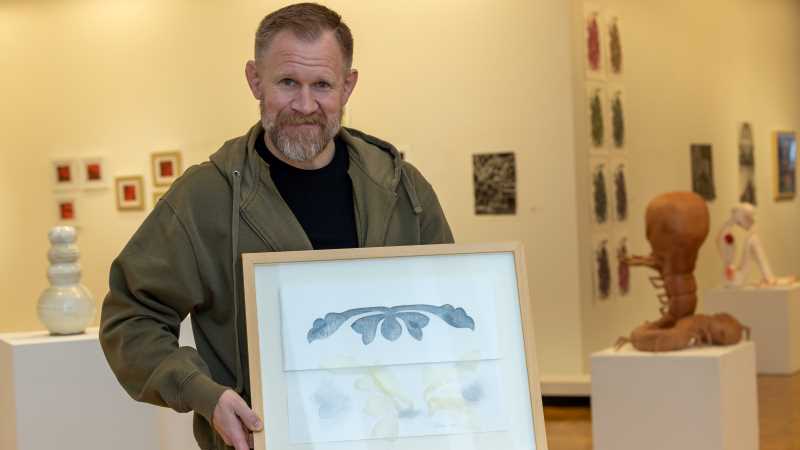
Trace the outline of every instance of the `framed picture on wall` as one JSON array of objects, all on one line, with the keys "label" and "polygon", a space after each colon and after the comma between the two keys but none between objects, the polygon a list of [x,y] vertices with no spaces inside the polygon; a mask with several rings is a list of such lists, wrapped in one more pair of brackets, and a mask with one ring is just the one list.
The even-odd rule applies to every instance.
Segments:
[{"label": "framed picture on wall", "polygon": [[511,151],[501,153],[491,153],[473,154],[473,183],[476,215],[511,215],[516,214],[517,202],[517,178],[515,154]]},{"label": "framed picture on wall", "polygon": [[144,184],[142,176],[124,176],[115,178],[115,188],[117,207],[118,210],[140,210],[144,209]]},{"label": "framed picture on wall", "polygon": [[692,190],[708,201],[713,201],[716,196],[712,154],[713,148],[711,144],[692,144],[690,148],[692,179]]},{"label": "framed picture on wall", "polygon": [[66,225],[77,226],[79,217],[78,214],[79,210],[78,206],[78,202],[76,198],[71,196],[59,196],[54,199],[55,222],[60,225]]},{"label": "framed picture on wall", "polygon": [[168,186],[180,175],[182,170],[181,159],[181,155],[179,151],[170,151],[166,152],[159,152],[151,154],[151,167],[154,186]]},{"label": "framed picture on wall", "polygon": [[91,157],[89,158],[82,158],[80,161],[80,175],[82,187],[85,189],[102,189],[108,187],[108,180],[104,158],[100,157]]},{"label": "framed picture on wall", "polygon": [[53,181],[54,190],[59,191],[72,190],[77,188],[80,184],[79,175],[79,167],[78,160],[74,158],[59,158],[51,161],[51,177]]},{"label": "framed picture on wall", "polygon": [[254,434],[255,449],[312,448],[318,450],[408,448],[467,448],[479,450],[547,449],[524,256],[520,244],[486,244],[478,245],[441,245],[248,254],[243,259],[252,407],[264,420],[265,431]]},{"label": "framed picture on wall", "polygon": [[606,78],[604,47],[603,24],[601,13],[597,6],[589,3],[584,3],[584,41],[585,51],[584,58],[586,79],[605,80]]},{"label": "framed picture on wall", "polygon": [[773,133],[773,147],[775,174],[775,196],[776,200],[786,200],[793,199],[796,194],[796,171],[797,149],[796,136],[794,132],[788,131],[777,131]]}]

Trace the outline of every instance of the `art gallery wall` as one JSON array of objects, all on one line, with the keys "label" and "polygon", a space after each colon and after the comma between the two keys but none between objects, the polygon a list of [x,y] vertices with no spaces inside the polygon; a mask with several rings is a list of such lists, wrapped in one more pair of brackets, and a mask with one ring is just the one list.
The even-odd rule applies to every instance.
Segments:
[{"label": "art gallery wall", "polygon": [[[702,309],[702,292],[719,285],[722,269],[712,239],[738,199],[738,135],[740,122],[749,121],[754,129],[759,232],[776,274],[800,274],[800,199],[775,203],[771,132],[779,129],[800,130],[800,60],[800,3],[793,0],[758,2],[746,0],[673,1],[641,0],[610,0],[590,2],[605,11],[620,16],[624,54],[624,75],[617,83],[625,88],[627,145],[629,164],[628,189],[631,198],[628,224],[614,225],[628,232],[631,252],[645,255],[650,249],[644,237],[644,213],[647,202],[662,191],[691,190],[690,143],[712,143],[717,199],[708,204],[711,214],[711,233],[700,253],[696,272]],[[658,318],[659,304],[647,279],[651,272],[642,268],[632,268],[632,292],[628,297],[599,302],[592,299],[590,199],[588,141],[583,70],[583,1],[573,1],[576,80],[576,168],[580,208],[582,328],[584,362],[587,373],[589,353],[612,345],[619,335],[626,335],[641,322]]]},{"label": "art gallery wall", "polygon": [[[525,244],[542,373],[579,373],[582,369],[575,179],[570,3],[559,0],[509,0],[379,1],[340,0],[325,2],[342,13],[356,36],[355,64],[362,73],[349,107],[351,124],[399,145],[435,186],[459,243],[520,240]],[[46,285],[47,231],[54,221],[49,165],[54,156],[105,155],[111,175],[145,175],[147,211],[151,208],[150,152],[179,148],[188,164],[205,160],[224,140],[243,133],[257,118],[257,105],[250,95],[243,77],[243,62],[250,57],[253,32],[263,14],[287,2],[243,1],[233,7],[223,2],[120,2],[76,1],[5,1],[0,8],[0,95],[6,100],[0,104],[2,163],[0,199],[5,208],[0,226],[0,272],[4,276],[0,291],[0,332],[42,328],[35,316],[35,300]],[[108,266],[148,212],[117,212],[112,190],[79,194],[80,238],[85,283],[99,299],[105,294]],[[471,154],[515,151],[518,183],[517,215],[477,217],[473,212]]]}]

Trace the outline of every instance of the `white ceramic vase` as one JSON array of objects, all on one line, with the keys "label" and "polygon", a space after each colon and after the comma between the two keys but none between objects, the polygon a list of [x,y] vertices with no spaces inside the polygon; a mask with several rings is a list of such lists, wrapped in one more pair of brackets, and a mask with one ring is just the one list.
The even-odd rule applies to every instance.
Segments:
[{"label": "white ceramic vase", "polygon": [[47,274],[50,285],[41,295],[38,302],[38,316],[40,320],[52,334],[62,335],[83,333],[95,315],[95,302],[93,296],[86,287],[80,284],[81,270],[78,260],[80,253],[76,243],[77,234],[74,227],[66,226],[52,227],[48,235],[51,245],[48,255],[50,266]]}]

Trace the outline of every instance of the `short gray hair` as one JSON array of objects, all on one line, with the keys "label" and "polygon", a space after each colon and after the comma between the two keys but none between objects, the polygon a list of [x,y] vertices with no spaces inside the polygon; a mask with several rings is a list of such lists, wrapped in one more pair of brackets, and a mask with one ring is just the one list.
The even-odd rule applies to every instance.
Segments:
[{"label": "short gray hair", "polygon": [[353,50],[353,39],[350,29],[342,20],[341,16],[334,11],[322,5],[314,3],[299,3],[284,7],[269,14],[262,20],[255,34],[255,60],[259,59],[263,52],[267,49],[275,35],[284,30],[290,29],[298,39],[314,42],[326,31],[332,31],[338,42],[344,58],[345,68],[349,70],[352,66]]}]

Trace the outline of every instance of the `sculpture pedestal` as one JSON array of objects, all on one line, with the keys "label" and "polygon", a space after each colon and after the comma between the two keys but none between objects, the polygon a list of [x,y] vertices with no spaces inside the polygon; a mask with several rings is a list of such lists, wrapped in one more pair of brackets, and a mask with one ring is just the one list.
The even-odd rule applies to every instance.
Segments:
[{"label": "sculpture pedestal", "polygon": [[753,287],[737,288],[718,288],[710,290],[704,296],[702,306],[704,313],[729,312],[743,324],[751,328],[751,339],[756,345],[757,350],[756,355],[758,373],[769,374],[792,374],[800,369],[800,284],[794,286],[757,288]]},{"label": "sculpture pedestal", "polygon": [[90,328],[85,334],[59,337],[51,336],[46,332],[18,333],[0,335],[0,450],[107,450],[139,450],[146,449],[181,450],[198,449],[192,437],[191,416],[137,402],[131,399],[118,383],[107,364],[98,341],[97,328]]},{"label": "sculpture pedestal", "polygon": [[102,354],[95,327],[80,335],[58,337],[50,336],[45,332],[6,334],[0,336],[0,449],[33,450],[56,449],[65,450],[158,448],[155,408],[132,401],[116,381]]},{"label": "sculpture pedestal", "polygon": [[595,450],[757,450],[759,445],[758,414],[755,365],[755,345],[751,342],[743,342],[734,346],[691,349],[675,352],[652,353],[636,351],[628,344],[617,352],[609,349],[595,353],[591,356],[592,374],[592,414],[593,442]]}]

